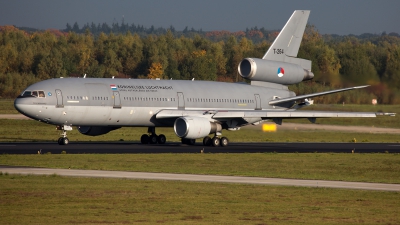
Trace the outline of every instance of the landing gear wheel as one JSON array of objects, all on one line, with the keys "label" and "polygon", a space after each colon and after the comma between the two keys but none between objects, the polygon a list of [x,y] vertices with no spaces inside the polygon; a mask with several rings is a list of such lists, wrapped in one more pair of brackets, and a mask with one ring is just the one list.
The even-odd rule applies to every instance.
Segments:
[{"label": "landing gear wheel", "polygon": [[210,146],[212,143],[212,141],[210,137],[209,136],[205,136],[207,137],[204,137],[203,141],[203,145],[206,146]]},{"label": "landing gear wheel", "polygon": [[68,145],[69,143],[69,139],[65,137],[64,139],[64,137],[60,137],[58,140],[58,144],[61,145]]},{"label": "landing gear wheel", "polygon": [[220,146],[224,147],[228,146],[229,142],[228,138],[224,137],[223,136],[220,140]]},{"label": "landing gear wheel", "polygon": [[165,144],[166,143],[166,139],[165,135],[162,134],[158,136],[157,141],[159,144]]},{"label": "landing gear wheel", "polygon": [[149,136],[147,134],[143,134],[141,137],[141,143],[144,144],[148,144],[149,142]]},{"label": "landing gear wheel", "polygon": [[188,139],[182,138],[181,142],[183,143],[181,144],[194,145],[195,145],[196,139]]},{"label": "landing gear wheel", "polygon": [[214,137],[214,139],[213,137],[211,141],[213,146],[215,147],[220,146],[220,139],[218,137]]},{"label": "landing gear wheel", "polygon": [[62,144],[64,145],[68,145],[69,143],[69,139],[65,137],[66,138],[62,138]]},{"label": "landing gear wheel", "polygon": [[61,136],[58,140],[58,144],[61,145],[62,145],[62,138]]},{"label": "landing gear wheel", "polygon": [[188,139],[188,144],[191,145],[195,145],[196,139]]},{"label": "landing gear wheel", "polygon": [[72,129],[72,127],[68,125],[57,125],[56,128],[57,130],[61,130],[63,132],[59,135],[61,136],[57,141],[59,145],[65,145],[69,144],[69,139],[67,137],[67,131],[71,131]]},{"label": "landing gear wheel", "polygon": [[157,143],[157,139],[158,139],[157,135],[154,134],[150,136],[149,141],[150,144],[156,144]]}]

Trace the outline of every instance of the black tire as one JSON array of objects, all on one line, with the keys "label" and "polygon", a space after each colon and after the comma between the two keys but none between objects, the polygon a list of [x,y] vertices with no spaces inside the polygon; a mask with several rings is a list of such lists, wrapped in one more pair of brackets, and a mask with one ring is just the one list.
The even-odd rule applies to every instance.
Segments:
[{"label": "black tire", "polygon": [[67,138],[62,138],[62,142],[61,140],[62,144],[63,145],[68,145],[69,143],[69,139]]},{"label": "black tire", "polygon": [[148,144],[149,142],[149,136],[147,134],[143,134],[141,137],[141,143],[144,144]]},{"label": "black tire", "polygon": [[152,144],[156,144],[158,140],[158,136],[156,135],[151,135],[149,138],[149,143]]},{"label": "black tire", "polygon": [[196,139],[190,139],[182,138],[181,140],[182,144],[193,145],[195,144]]},{"label": "black tire", "polygon": [[204,137],[203,141],[203,145],[206,146],[210,146],[212,143],[212,141],[210,137],[209,136],[205,136],[207,137]]},{"label": "black tire", "polygon": [[224,147],[228,146],[229,142],[228,138],[224,137],[223,136],[220,140],[220,146]]},{"label": "black tire", "polygon": [[196,139],[187,139],[187,144],[191,145],[195,145]]},{"label": "black tire", "polygon": [[165,135],[162,134],[158,136],[158,140],[157,140],[159,144],[165,144],[166,143],[166,139]]},{"label": "black tire", "polygon": [[62,141],[62,137],[61,136],[58,140],[58,144],[61,145],[63,145]]},{"label": "black tire", "polygon": [[212,138],[211,142],[212,140],[212,144],[215,148],[216,147],[220,146],[220,139],[217,137],[216,137]]}]

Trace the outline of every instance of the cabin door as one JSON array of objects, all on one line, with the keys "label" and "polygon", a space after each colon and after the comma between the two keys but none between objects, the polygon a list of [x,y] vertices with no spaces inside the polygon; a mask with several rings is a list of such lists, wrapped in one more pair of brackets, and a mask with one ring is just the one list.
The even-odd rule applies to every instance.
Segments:
[{"label": "cabin door", "polygon": [[177,92],[178,100],[178,109],[184,109],[185,107],[184,96],[182,92]]},{"label": "cabin door", "polygon": [[121,108],[121,104],[120,95],[118,91],[113,91],[113,94],[114,104],[113,108]]},{"label": "cabin door", "polygon": [[256,105],[255,109],[257,110],[261,110],[261,102],[260,95],[259,94],[255,94],[255,99]]},{"label": "cabin door", "polygon": [[62,108],[64,107],[63,102],[63,98],[62,93],[60,89],[56,89],[55,91],[56,93],[57,103],[56,107],[58,108]]}]

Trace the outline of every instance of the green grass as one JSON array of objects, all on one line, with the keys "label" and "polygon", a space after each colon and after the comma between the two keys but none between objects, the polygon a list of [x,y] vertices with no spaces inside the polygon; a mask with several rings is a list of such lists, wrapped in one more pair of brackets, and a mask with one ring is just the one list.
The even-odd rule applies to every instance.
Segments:
[{"label": "green grass", "polygon": [[74,178],[54,176],[29,176],[7,175],[2,174],[0,178],[0,212],[1,224],[300,224],[400,224],[400,219],[398,215],[400,196],[399,192],[389,192],[354,190],[253,185],[206,183],[117,179],[85,178]]},{"label": "green grass", "polygon": [[[251,129],[245,128],[239,131],[223,131],[223,135],[229,138],[231,142],[351,142],[355,137],[358,142],[390,142],[394,143],[400,141],[399,135],[393,134],[352,133],[348,132],[338,132],[315,130],[295,131],[279,130],[278,126],[278,132],[266,133],[256,129]],[[43,141],[49,141],[56,142],[59,137],[60,131],[55,130],[55,126],[42,123],[37,121],[27,120],[14,120],[0,119],[0,142],[7,142],[32,141],[34,142]],[[74,131],[68,132],[68,136],[71,142],[80,141],[139,141],[141,135],[147,132],[147,128],[131,128],[127,127],[116,130],[104,135],[93,137],[80,134],[74,126]],[[157,128],[157,134],[165,134],[169,142],[180,142],[180,140],[175,134],[172,128]],[[200,142],[203,140],[199,139],[196,141]]]},{"label": "green grass", "polygon": [[14,107],[14,100],[12,99],[0,99],[0,114],[18,114],[18,112]]},{"label": "green grass", "polygon": [[331,180],[394,183],[400,183],[400,154],[352,154],[320,153],[283,154],[269,153],[235,154],[226,153],[220,154],[202,154],[83,154],[77,155],[73,154],[41,155],[0,155],[0,165],[27,166],[53,168],[60,168],[129,171],[193,174],[205,174],[264,177]]}]

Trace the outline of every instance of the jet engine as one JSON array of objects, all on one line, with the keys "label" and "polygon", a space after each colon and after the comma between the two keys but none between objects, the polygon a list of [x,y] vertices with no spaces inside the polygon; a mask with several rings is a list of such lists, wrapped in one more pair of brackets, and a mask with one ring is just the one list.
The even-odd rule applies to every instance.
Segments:
[{"label": "jet engine", "polygon": [[78,130],[81,134],[92,136],[96,136],[101,135],[108,133],[113,130],[119,129],[121,127],[117,127],[101,126],[80,126],[79,125]]},{"label": "jet engine", "polygon": [[222,126],[220,124],[211,122],[206,118],[200,117],[181,117],[177,119],[176,120],[174,124],[174,130],[177,136],[181,138],[191,139],[195,139],[204,137],[211,133],[213,133],[218,132],[222,130]]},{"label": "jet engine", "polygon": [[240,63],[238,67],[238,72],[243,78],[248,79],[254,81],[261,81],[274,83],[286,85],[294,84],[298,83],[302,81],[311,79],[314,77],[313,73],[309,70],[305,69],[301,66],[295,63],[303,63],[307,64],[309,62],[308,60],[298,59],[297,58],[293,59],[294,63],[283,62],[267,60],[255,58],[244,58]]}]

